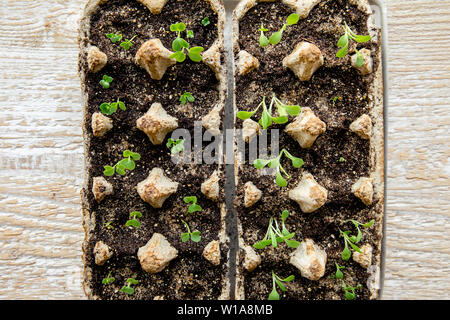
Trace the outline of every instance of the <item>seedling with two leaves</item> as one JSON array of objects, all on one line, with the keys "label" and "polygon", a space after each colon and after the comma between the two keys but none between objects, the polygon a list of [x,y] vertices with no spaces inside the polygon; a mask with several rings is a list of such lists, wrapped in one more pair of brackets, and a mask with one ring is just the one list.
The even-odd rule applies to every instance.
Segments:
[{"label": "seedling with two leaves", "polygon": [[265,236],[262,240],[258,242],[253,245],[256,249],[263,249],[267,246],[271,245],[275,248],[277,247],[278,243],[285,242],[289,247],[293,248],[297,248],[300,244],[300,242],[291,239],[295,236],[295,232],[290,233],[285,226],[285,222],[289,215],[289,212],[286,210],[284,210],[281,215],[282,223],[282,227],[281,232],[278,223],[272,216],[269,221],[269,225]]},{"label": "seedling with two leaves", "polygon": [[332,275],[331,278],[334,279],[343,279],[343,274],[341,270],[346,268],[344,267],[346,266],[340,266],[336,261],[335,263],[336,267],[336,271],[335,275]]},{"label": "seedling with two leaves", "polygon": [[346,285],[344,281],[342,281],[342,283],[344,290],[345,294],[345,298],[348,300],[354,300],[356,296],[355,290],[358,290],[363,287],[361,286],[363,285],[359,284],[355,287],[349,286]]},{"label": "seedling with two leaves", "polygon": [[345,261],[349,260],[351,256],[351,249],[350,251],[348,244],[354,250],[359,253],[362,253],[360,249],[356,244],[361,240],[362,236],[362,231],[361,231],[359,226],[361,226],[365,228],[367,228],[371,227],[374,223],[374,219],[373,219],[368,222],[364,224],[361,223],[355,220],[349,220],[345,222],[352,222],[355,226],[356,227],[358,232],[356,236],[350,234],[351,231],[343,231],[339,228],[340,236],[344,238],[344,245],[345,245],[344,249],[341,253],[342,259]]},{"label": "seedling with two leaves", "polygon": [[142,216],[143,216],[141,212],[137,211],[132,211],[129,216],[130,218],[126,223],[125,225],[128,227],[138,228],[141,226],[141,222],[137,219],[142,218]]},{"label": "seedling with two leaves", "polygon": [[270,44],[275,45],[279,43],[281,41],[283,33],[286,29],[289,26],[297,24],[299,20],[299,15],[295,13],[289,15],[286,21],[286,22],[279,31],[272,33],[272,34],[268,39],[265,35],[264,32],[270,31],[269,30],[265,28],[263,24],[261,24],[261,28],[258,30],[261,32],[259,42],[261,47],[266,47]]},{"label": "seedling with two leaves", "polygon": [[[123,35],[119,33],[110,33],[106,34],[106,37],[111,40],[112,43],[116,43],[122,40],[123,39]],[[129,50],[133,44],[133,42],[132,41],[138,36],[134,35],[131,39],[126,39],[120,43],[120,46],[125,50]]]},{"label": "seedling with two leaves", "polygon": [[109,89],[111,84],[113,80],[113,78],[107,75],[105,75],[101,78],[103,79],[98,83],[105,89]]},{"label": "seedling with two leaves", "polygon": [[[270,127],[273,123],[280,124],[284,124],[288,122],[288,116],[296,116],[301,112],[301,107],[297,105],[288,105],[279,100],[274,94],[270,103],[269,108],[267,108],[265,96],[262,101],[255,110],[249,112],[247,111],[240,111],[237,113],[237,117],[242,120],[248,119],[255,115],[255,114],[259,109],[262,105],[263,109],[262,114],[259,123],[263,128],[265,130]],[[277,109],[278,116],[276,117],[272,115],[274,105]]]},{"label": "seedling with two leaves", "polygon": [[111,276],[112,271],[110,271],[108,275],[106,275],[108,276],[102,279],[102,284],[104,285],[108,285],[114,282],[115,280],[115,278]]},{"label": "seedling with two leaves", "polygon": [[168,147],[171,151],[171,154],[176,154],[181,152],[184,151],[184,139],[179,139],[175,140],[171,138],[169,138],[167,144],[166,142],[167,149]]},{"label": "seedling with two leaves", "polygon": [[[367,42],[371,40],[371,36],[369,35],[364,36],[360,35],[358,35],[352,31],[345,21],[344,23],[345,33],[344,35],[340,37],[337,44],[339,48],[342,48],[337,52],[336,56],[339,58],[342,58],[346,56],[348,52],[349,48],[349,41],[352,40],[356,41],[358,43],[363,43]],[[357,55],[356,65],[361,68],[364,62],[363,57],[359,51],[355,48],[355,51]]]},{"label": "seedling with two leaves", "polygon": [[129,295],[135,294],[133,293],[135,292],[134,288],[130,287],[133,285],[137,285],[139,282],[140,281],[133,279],[135,278],[128,278],[126,282],[126,285],[123,286],[120,291],[125,293]]},{"label": "seedling with two leaves", "polygon": [[208,26],[209,24],[210,26],[210,21],[209,17],[205,17],[201,22],[204,27]]},{"label": "seedling with two leaves", "polygon": [[191,231],[188,224],[183,220],[181,220],[185,226],[187,230],[187,232],[182,234],[181,236],[182,242],[186,242],[190,240],[191,240],[196,243],[201,241],[201,235],[200,231],[196,230],[192,232]]},{"label": "seedling with two leaves", "polygon": [[281,159],[283,154],[290,159],[292,164],[295,168],[299,168],[303,166],[304,162],[301,158],[295,157],[289,153],[286,149],[282,149],[282,150],[278,156],[272,159],[256,159],[253,164],[256,169],[261,169],[267,166],[272,169],[276,169],[276,178],[275,180],[278,186],[283,187],[287,187],[287,181],[282,174],[284,174],[288,179],[292,177],[284,169],[281,164]]},{"label": "seedling with two leaves", "polygon": [[194,102],[195,100],[194,96],[189,92],[184,92],[180,97],[179,101],[180,101],[182,105],[186,104],[188,102]]},{"label": "seedling with two leaves", "polygon": [[196,196],[191,196],[187,197],[184,197],[184,202],[187,204],[191,203],[189,207],[188,208],[188,213],[192,213],[202,211],[202,207],[201,206],[197,204],[197,200],[198,201]]},{"label": "seedling with two leaves", "polygon": [[125,150],[123,153],[123,158],[125,158],[121,160],[113,166],[104,166],[104,175],[107,176],[113,176],[116,172],[120,175],[125,175],[127,170],[131,171],[134,170],[136,165],[135,162],[136,161],[140,160],[141,157],[139,153],[135,153],[129,150]]},{"label": "seedling with two leaves", "polygon": [[184,62],[186,58],[185,50],[188,56],[193,62],[199,62],[203,59],[200,53],[204,51],[203,47],[198,46],[190,48],[189,43],[181,37],[181,33],[186,30],[186,25],[181,22],[180,23],[172,24],[170,27],[170,31],[177,33],[177,37],[172,43],[172,48],[175,52],[169,56],[174,59],[178,62]]},{"label": "seedling with two leaves", "polygon": [[118,108],[122,110],[122,111],[126,111],[126,107],[124,102],[120,101],[120,99],[117,99],[117,101],[112,103],[103,103],[100,105],[100,109],[103,114],[107,115],[111,115],[115,113],[118,109]]},{"label": "seedling with two leaves", "polygon": [[280,291],[286,292],[287,290],[284,284],[286,282],[290,282],[294,280],[295,276],[294,275],[290,275],[290,276],[284,279],[282,279],[278,276],[272,271],[272,274],[273,288],[270,294],[269,295],[268,300],[280,300],[280,296],[278,292],[277,291],[277,286],[282,290]]}]

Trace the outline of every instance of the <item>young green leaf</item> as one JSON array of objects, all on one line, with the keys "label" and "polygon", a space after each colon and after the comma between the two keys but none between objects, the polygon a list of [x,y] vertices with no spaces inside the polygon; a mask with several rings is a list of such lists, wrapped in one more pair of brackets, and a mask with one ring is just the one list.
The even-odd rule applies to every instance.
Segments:
[{"label": "young green leaf", "polygon": [[[367,42],[371,40],[371,36],[369,35],[364,36],[355,34],[350,28],[347,24],[348,23],[344,22],[344,27],[345,33],[339,39],[337,43],[337,47],[342,48],[337,52],[336,56],[339,58],[342,58],[346,56],[348,52],[349,48],[349,44],[350,40],[354,40],[358,43],[363,43]],[[358,51],[356,48],[355,51],[357,55],[357,59],[356,63],[358,67],[362,66],[364,61],[362,56]]]},{"label": "young green leaf", "polygon": [[293,25],[298,23],[299,19],[300,18],[298,14],[294,13],[292,14],[290,14],[287,19],[287,25]]},{"label": "young green leaf", "polygon": [[188,224],[183,220],[181,220],[185,226],[187,230],[187,232],[182,234],[181,236],[182,242],[187,242],[190,238],[193,242],[197,242],[196,243],[201,241],[201,235],[200,231],[196,230],[193,232],[191,232],[191,231]]},{"label": "young green leaf", "polygon": [[267,166],[272,169],[276,169],[276,177],[275,182],[281,187],[287,186],[287,180],[283,177],[282,173],[288,177],[286,178],[291,178],[286,172],[282,166],[280,161],[283,155],[290,159],[292,164],[295,168],[299,168],[303,166],[304,162],[301,158],[298,158],[291,155],[287,150],[283,149],[278,156],[272,159],[256,159],[253,164],[256,169],[261,169]]},{"label": "young green leaf", "polygon": [[191,213],[202,211],[202,207],[201,206],[197,204],[197,197],[195,196],[190,196],[188,197],[184,197],[184,202],[188,204],[191,203],[192,203],[188,208],[188,212]]},{"label": "young green leaf", "polygon": [[138,36],[133,36],[133,38],[131,39],[126,39],[124,42],[120,43],[120,46],[125,50],[129,50],[133,44],[133,42],[132,41]]},{"label": "young green leaf", "polygon": [[187,30],[186,37],[189,38],[194,38],[194,32],[191,30]]},{"label": "young green leaf", "polygon": [[105,75],[101,78],[103,79],[99,82],[101,86],[105,89],[109,89],[110,87],[111,82],[112,84],[113,78],[107,75]]},{"label": "young green leaf", "polygon": [[116,173],[120,175],[125,175],[127,170],[131,171],[135,169],[135,161],[141,160],[140,159],[140,154],[132,152],[128,150],[124,150],[123,155],[124,159],[121,160],[117,162],[114,166],[110,166],[108,165],[104,166],[104,172],[103,172],[105,176],[113,176],[115,172]]},{"label": "young green leaf", "polygon": [[115,278],[111,276],[112,271],[110,271],[108,275],[103,279],[102,280],[102,284],[104,285],[108,285],[114,282],[115,280]]},{"label": "young green leaf", "polygon": [[205,25],[205,27],[209,25],[210,23],[209,17],[205,17],[201,22],[204,27]]},{"label": "young green leaf", "polygon": [[112,43],[116,43],[120,41],[121,41],[123,36],[119,33],[115,34],[116,33],[110,33],[106,34],[106,37],[111,40]]},{"label": "young green leaf", "polygon": [[169,138],[167,143],[166,146],[171,150],[171,154],[176,154],[181,152],[184,151],[184,139],[180,139],[176,140],[176,141],[171,138]]},{"label": "young green leaf", "polygon": [[194,96],[189,92],[184,92],[180,97],[179,101],[184,105],[185,104],[188,102],[194,102],[195,100]]}]

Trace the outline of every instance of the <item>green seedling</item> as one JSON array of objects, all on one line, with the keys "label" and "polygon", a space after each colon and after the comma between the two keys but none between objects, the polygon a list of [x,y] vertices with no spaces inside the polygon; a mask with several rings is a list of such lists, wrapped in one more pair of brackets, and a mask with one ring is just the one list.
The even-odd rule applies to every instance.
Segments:
[{"label": "green seedling", "polygon": [[351,255],[351,250],[349,249],[349,245],[354,250],[359,253],[362,253],[360,249],[356,244],[360,241],[362,237],[362,233],[359,227],[360,225],[366,228],[367,228],[371,227],[374,223],[374,219],[373,219],[367,223],[363,224],[355,220],[349,220],[345,222],[352,222],[355,226],[357,228],[358,232],[356,236],[350,234],[351,231],[343,231],[339,228],[340,236],[344,238],[344,245],[345,245],[344,249],[341,253],[342,259],[346,261],[350,259]]},{"label": "green seedling", "polygon": [[335,96],[332,101],[334,102],[332,103],[336,103],[338,100],[341,101],[344,99],[340,96]]},{"label": "green seedling", "polygon": [[129,216],[130,218],[126,223],[125,225],[128,227],[138,228],[141,226],[141,222],[137,219],[142,218],[142,216],[143,216],[141,212],[137,211],[132,211]]},{"label": "green seedling", "polygon": [[175,141],[174,139],[170,138],[169,137],[167,144],[166,142],[167,149],[168,147],[171,151],[171,154],[176,154],[181,152],[184,151],[184,139],[179,139]]},{"label": "green seedling", "polygon": [[107,115],[111,115],[115,113],[118,109],[119,108],[124,111],[126,110],[126,107],[124,102],[120,101],[120,99],[117,99],[117,101],[112,103],[103,103],[100,105],[100,109],[103,114]]},{"label": "green seedling", "polygon": [[343,157],[342,157],[340,157],[338,161],[341,163],[346,161],[345,160]]},{"label": "green seedling", "polygon": [[135,294],[133,293],[135,292],[134,288],[130,287],[133,285],[137,285],[139,282],[140,281],[133,279],[135,278],[128,278],[126,282],[126,285],[123,286],[120,291],[125,293],[129,295]]},{"label": "green seedling", "polygon": [[200,231],[196,230],[193,232],[191,232],[188,224],[183,220],[181,220],[185,226],[187,230],[187,232],[182,234],[181,236],[182,242],[187,242],[190,238],[193,242],[197,242],[196,243],[201,241],[201,235]]},{"label": "green seedling", "polygon": [[104,175],[107,176],[113,176],[116,172],[120,175],[125,175],[126,171],[127,170],[131,171],[134,170],[136,165],[135,162],[136,161],[140,160],[141,157],[139,153],[135,153],[128,150],[123,151],[123,158],[125,158],[121,160],[113,166],[104,166]]},{"label": "green seedling", "polygon": [[346,266],[341,266],[337,263],[335,262],[336,267],[336,271],[335,275],[332,275],[331,278],[336,279],[343,279],[343,274],[341,270],[346,268],[344,267]]},{"label": "green seedling", "polygon": [[[346,22],[344,22],[345,33],[338,41],[337,46],[342,49],[340,49],[337,53],[336,55],[338,58],[342,58],[346,56],[349,50],[349,41],[352,40],[356,41],[358,43],[363,43],[367,42],[371,40],[371,36],[369,35],[364,36],[360,35],[358,35],[351,30],[348,26]],[[363,64],[364,63],[363,58],[359,51],[355,48],[355,51],[357,55],[356,65],[361,68]]]},{"label": "green seedling", "polygon": [[193,30],[187,30],[186,35],[187,38],[194,38],[194,34]]},{"label": "green seedling", "polygon": [[208,26],[210,24],[210,20],[209,17],[205,17],[201,22],[204,27]]},{"label": "green seedling", "polygon": [[180,97],[179,101],[180,101],[182,105],[186,104],[188,102],[194,102],[195,100],[194,96],[189,92],[184,92]]},{"label": "green seedling", "polygon": [[202,211],[202,207],[201,206],[197,204],[197,197],[195,196],[190,196],[188,197],[184,197],[184,202],[187,204],[191,203],[191,204],[188,208],[188,213],[192,213]]},{"label": "green seedling", "polygon": [[292,164],[295,168],[299,168],[303,166],[304,162],[301,158],[295,157],[289,153],[286,149],[282,149],[282,150],[278,156],[272,159],[256,159],[253,164],[256,169],[261,169],[267,166],[272,169],[276,169],[276,178],[275,180],[278,186],[283,187],[287,187],[287,180],[283,177],[283,173],[288,179],[292,177],[284,169],[281,164],[281,159],[283,154],[290,159]]},{"label": "green seedling", "polygon": [[177,23],[170,26],[170,31],[177,33],[177,37],[172,44],[172,48],[175,52],[170,56],[171,59],[175,59],[177,62],[181,62],[185,61],[186,57],[185,50],[188,56],[193,62],[199,62],[203,59],[200,53],[204,51],[203,47],[198,46],[190,48],[189,43],[181,37],[181,33],[186,30],[186,25],[183,23]]},{"label": "green seedling", "polygon": [[114,279],[116,278],[112,277],[111,276],[112,271],[110,271],[107,277],[103,279],[102,280],[102,284],[104,285],[108,285],[114,282],[116,280]]},{"label": "green seedling", "polygon": [[133,44],[133,42],[132,41],[137,37],[136,35],[134,36],[130,39],[126,39],[125,41],[120,43],[120,46],[125,50],[129,50]]},{"label": "green seedling", "polygon": [[123,36],[119,33],[109,33],[105,35],[107,36],[106,37],[111,40],[112,43],[116,43],[122,40]]},{"label": "green seedling", "polygon": [[259,28],[260,34],[259,42],[261,47],[267,47],[269,44],[269,40],[264,33],[265,32],[269,31],[268,29],[264,27],[264,26],[262,22],[260,29]]},{"label": "green seedling", "polygon": [[272,271],[273,288],[271,292],[268,297],[268,300],[280,300],[280,296],[278,292],[276,287],[278,286],[283,292],[288,291],[283,283],[286,282],[290,282],[294,280],[296,276],[292,275],[284,279],[282,279],[278,276]]},{"label": "green seedling", "polygon": [[[283,124],[287,123],[289,119],[288,116],[296,116],[301,112],[301,107],[297,105],[287,105],[278,99],[274,94],[272,98],[271,102],[268,109],[265,101],[267,97],[263,97],[262,101],[255,110],[249,112],[247,111],[240,111],[237,113],[237,117],[242,120],[248,119],[255,115],[255,114],[259,109],[262,105],[263,109],[262,114],[259,123],[263,128],[265,130],[270,127],[273,123],[278,124]],[[276,117],[272,115],[273,110],[273,106],[276,106],[278,115]]]},{"label": "green seedling", "polygon": [[277,247],[278,243],[285,242],[289,247],[293,248],[297,248],[300,244],[300,242],[291,239],[295,236],[295,232],[291,233],[288,231],[285,225],[285,220],[289,217],[289,212],[286,210],[284,210],[281,217],[282,221],[282,229],[280,230],[279,226],[276,220],[272,217],[269,221],[269,225],[266,233],[263,239],[252,246],[258,249],[263,249],[271,244],[275,248]]},{"label": "green seedling", "polygon": [[348,300],[354,300],[356,296],[355,290],[358,290],[363,287],[361,286],[363,285],[359,284],[355,287],[347,286],[343,280],[342,283],[344,290],[345,294],[345,298]]},{"label": "green seedling", "polygon": [[109,89],[110,87],[111,82],[112,84],[113,78],[107,75],[105,75],[101,78],[103,79],[99,82],[101,86],[105,89]]},{"label": "green seedling", "polygon": [[279,43],[281,41],[283,33],[287,28],[289,26],[297,24],[299,20],[299,15],[295,13],[291,14],[290,14],[286,20],[286,22],[279,31],[272,33],[272,35],[268,38],[265,36],[264,32],[270,31],[266,27],[265,29],[263,24],[261,24],[261,28],[259,30],[261,34],[260,33],[259,43],[262,48],[266,47],[270,44],[275,45]]},{"label": "green seedling", "polygon": [[109,230],[114,230],[114,226],[111,224],[114,222],[110,221],[105,223],[106,228],[111,229]]}]

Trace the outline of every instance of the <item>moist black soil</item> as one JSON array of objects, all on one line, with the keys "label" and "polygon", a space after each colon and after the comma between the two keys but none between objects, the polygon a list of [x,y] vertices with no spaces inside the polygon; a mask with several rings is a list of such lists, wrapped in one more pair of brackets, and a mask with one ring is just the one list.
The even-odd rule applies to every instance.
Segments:
[{"label": "moist black soil", "polygon": [[[164,144],[155,147],[143,132],[136,128],[136,120],[148,111],[152,103],[160,102],[167,112],[178,119],[179,127],[188,129],[193,137],[194,121],[200,121],[215,105],[219,97],[217,89],[218,82],[213,71],[203,63],[195,63],[188,59],[168,69],[162,80],[152,80],[145,70],[135,65],[134,58],[137,51],[144,42],[153,38],[159,38],[167,49],[177,35],[169,30],[171,23],[184,22],[189,30],[194,30],[194,39],[187,39],[192,46],[202,46],[207,50],[217,38],[217,16],[206,1],[168,1],[161,14],[154,15],[136,1],[113,0],[101,6],[92,17],[89,42],[83,45],[95,45],[108,56],[108,65],[97,74],[86,73],[86,86],[88,101],[84,129],[88,142],[88,169],[89,177],[88,188],[85,192],[88,196],[88,210],[95,219],[95,229],[86,249],[86,263],[93,271],[92,277],[93,293],[103,299],[153,299],[157,296],[162,296],[166,299],[217,299],[223,287],[222,282],[225,275],[228,249],[226,245],[221,246],[222,262],[217,268],[201,256],[206,243],[217,239],[221,226],[221,217],[217,204],[206,198],[200,191],[201,184],[216,170],[223,171],[216,165],[173,164],[169,150]],[[162,272],[151,275],[142,270],[137,255],[138,248],[146,244],[155,232],[162,233],[180,253]],[[140,199],[135,188],[138,183],[146,178],[154,167],[162,168],[168,177],[179,183],[178,191],[167,199],[161,209],[155,209]],[[126,149],[140,153],[141,157],[133,171],[121,176],[105,177],[114,186],[114,195],[108,196],[99,204],[94,199],[91,190],[93,177],[103,176],[103,166],[117,163]],[[126,104],[127,111],[119,110],[111,117],[115,126],[102,138],[93,137],[91,126],[92,113],[100,111],[99,106],[105,102],[115,102],[118,98]],[[96,266],[92,252],[95,243],[101,240],[114,249],[114,256],[103,266]],[[127,39],[137,36],[132,47],[126,51],[106,38],[106,34],[119,32]],[[185,219],[192,231],[201,230],[202,241],[198,243],[190,242],[182,243],[180,235],[186,231],[180,219]],[[183,197],[196,195],[203,210],[189,215]],[[132,211],[142,211],[141,227],[135,230],[124,226]],[[133,296],[128,296],[119,290],[130,276],[140,281]],[[98,83],[105,74],[114,78],[110,89],[103,89]],[[179,101],[180,95],[187,91],[195,97],[195,102],[182,105]],[[101,283],[111,270],[116,282],[106,286]],[[81,70],[87,70],[87,58],[84,54],[81,58]],[[204,27],[200,21],[207,16],[210,20],[210,25]],[[105,227],[109,221],[114,229]]]},{"label": "moist black soil", "polygon": [[[257,58],[260,64],[258,69],[243,76],[236,76],[236,101],[238,110],[250,111],[255,109],[265,96],[270,100],[273,93],[283,102],[311,108],[318,117],[327,124],[326,132],[319,136],[311,148],[304,149],[284,131],[285,125],[276,125],[270,129],[279,129],[280,140],[280,150],[284,148],[295,156],[303,159],[305,163],[302,169],[295,169],[287,159],[282,160],[282,165],[291,176],[285,189],[275,185],[274,176],[263,176],[248,162],[240,172],[236,203],[239,219],[243,229],[243,238],[246,244],[252,245],[264,237],[271,215],[281,221],[281,212],[286,208],[291,214],[287,221],[288,230],[296,233],[296,240],[310,238],[326,250],[328,258],[325,275],[318,281],[311,281],[302,277],[297,269],[289,264],[289,254],[294,250],[283,244],[277,249],[268,248],[257,251],[262,257],[262,264],[250,274],[241,269],[244,275],[245,299],[266,299],[272,288],[271,270],[283,278],[293,274],[296,278],[294,282],[287,285],[288,291],[282,294],[282,299],[339,299],[344,297],[341,282],[330,278],[336,270],[335,262],[345,266],[344,272],[346,285],[355,286],[359,283],[363,285],[363,289],[357,291],[357,299],[369,299],[369,292],[366,285],[368,274],[360,265],[350,260],[346,262],[342,261],[340,254],[344,247],[343,239],[339,237],[339,229],[356,231],[351,223],[343,223],[348,219],[354,219],[364,223],[376,218],[376,226],[364,231],[361,243],[370,243],[374,249],[373,258],[379,254],[379,229],[381,225],[381,217],[378,213],[383,201],[376,199],[371,206],[366,206],[351,193],[351,186],[360,176],[368,176],[370,172],[370,143],[348,130],[350,123],[363,114],[370,112],[368,95],[373,75],[361,76],[352,68],[349,55],[342,59],[336,58],[337,42],[343,32],[344,21],[358,34],[367,35],[367,16],[344,0],[323,1],[312,10],[307,18],[299,21],[298,25],[288,26],[279,45],[260,48],[259,41],[261,22],[269,31],[266,35],[279,30],[292,10],[279,2],[269,3],[260,3],[248,11],[240,21],[239,47]],[[318,46],[324,57],[324,66],[317,70],[310,81],[301,82],[290,69],[284,69],[281,62],[300,41],[308,41]],[[328,190],[328,199],[324,206],[312,213],[303,213],[295,202],[288,198],[288,191],[295,186],[304,170],[310,172],[318,182]],[[243,207],[243,184],[251,180],[263,193],[262,200],[250,208]],[[371,49],[374,60],[380,54],[378,45],[374,42],[357,45],[359,50],[365,47]],[[237,119],[237,127],[242,128],[242,121]],[[251,119],[259,120],[260,112]],[[379,66],[375,61],[374,73]],[[340,162],[341,157],[346,161]]]}]

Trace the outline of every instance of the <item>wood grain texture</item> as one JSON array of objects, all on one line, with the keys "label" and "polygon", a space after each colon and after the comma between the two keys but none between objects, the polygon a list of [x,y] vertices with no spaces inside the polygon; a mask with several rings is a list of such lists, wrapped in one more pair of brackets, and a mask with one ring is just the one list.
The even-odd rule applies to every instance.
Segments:
[{"label": "wood grain texture", "polygon": [[[79,191],[83,181],[82,103],[77,68],[77,25],[85,0],[0,0],[0,100],[2,104],[0,111],[0,284],[0,299],[85,299],[81,286],[81,245],[84,235],[82,228]],[[450,299],[450,293],[450,189],[450,137],[449,133],[450,69],[450,0],[388,0],[390,103],[388,113],[388,146],[386,264],[384,299]]]}]

